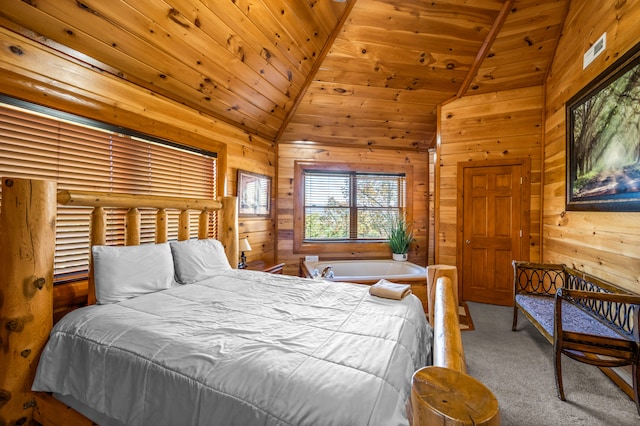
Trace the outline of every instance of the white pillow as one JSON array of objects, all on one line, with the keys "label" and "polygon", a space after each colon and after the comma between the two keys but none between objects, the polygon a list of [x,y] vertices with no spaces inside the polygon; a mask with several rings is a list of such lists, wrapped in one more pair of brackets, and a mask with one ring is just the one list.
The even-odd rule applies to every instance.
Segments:
[{"label": "white pillow", "polygon": [[168,242],[161,244],[145,244],[137,246],[92,246],[94,274],[97,303],[102,304],[115,303],[133,297],[169,288],[174,285],[174,267]]},{"label": "white pillow", "polygon": [[183,241],[171,241],[170,243],[176,274],[176,279],[179,283],[188,284],[218,275],[223,272],[232,269],[226,256],[223,245],[218,240],[212,239],[192,239]]}]

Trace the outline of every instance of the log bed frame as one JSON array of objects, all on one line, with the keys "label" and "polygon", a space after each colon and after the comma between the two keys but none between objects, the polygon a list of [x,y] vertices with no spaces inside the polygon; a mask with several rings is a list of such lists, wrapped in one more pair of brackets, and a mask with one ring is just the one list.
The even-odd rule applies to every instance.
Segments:
[{"label": "log bed frame", "polygon": [[[54,309],[69,309],[69,295],[86,294],[80,305],[95,303],[94,283],[91,274],[84,293],[77,284],[53,286],[53,269],[55,245],[55,228],[57,204],[94,207],[91,217],[90,240],[92,245],[106,244],[106,208],[127,208],[125,231],[125,245],[140,245],[140,215],[138,208],[156,208],[156,243],[167,242],[167,209],[180,210],[178,240],[189,239],[189,210],[199,211],[198,238],[207,238],[207,225],[210,213],[220,211],[218,238],[223,244],[231,265],[238,264],[237,197],[222,197],[220,201],[213,200],[72,191],[57,191],[55,182],[38,180],[3,178],[0,225],[0,426],[30,424],[35,421],[43,425],[89,425],[93,422],[48,394],[30,390],[38,360],[54,323]],[[440,424],[499,425],[498,403],[492,393],[478,381],[479,388],[474,388],[476,381],[466,374],[463,350],[458,321],[458,310],[451,279],[444,277],[436,283],[434,330],[434,366],[426,367],[414,373],[408,416],[413,425]],[[457,399],[466,407],[473,407],[474,414],[453,413],[451,402]],[[450,405],[444,410],[437,403],[447,399]],[[440,386],[450,386],[455,383],[454,389],[445,389]]]}]

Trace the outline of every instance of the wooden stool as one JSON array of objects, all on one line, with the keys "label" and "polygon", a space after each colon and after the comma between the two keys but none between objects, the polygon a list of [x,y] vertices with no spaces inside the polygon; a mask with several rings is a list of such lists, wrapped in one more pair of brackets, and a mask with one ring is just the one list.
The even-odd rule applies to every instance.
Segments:
[{"label": "wooden stool", "polygon": [[459,425],[500,426],[500,420],[498,402],[492,392],[483,384],[470,376],[451,369],[433,366],[429,366],[419,370],[413,375],[411,398],[413,426],[422,426],[445,425],[450,426]]}]

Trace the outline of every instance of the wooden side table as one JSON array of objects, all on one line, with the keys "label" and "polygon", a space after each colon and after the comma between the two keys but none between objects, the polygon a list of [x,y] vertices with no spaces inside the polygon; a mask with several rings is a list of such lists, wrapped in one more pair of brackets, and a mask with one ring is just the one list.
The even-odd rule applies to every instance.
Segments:
[{"label": "wooden side table", "polygon": [[263,260],[258,260],[256,261],[248,262],[247,269],[261,271],[273,274],[282,274],[283,272],[284,263],[280,263],[271,265],[266,264]]}]

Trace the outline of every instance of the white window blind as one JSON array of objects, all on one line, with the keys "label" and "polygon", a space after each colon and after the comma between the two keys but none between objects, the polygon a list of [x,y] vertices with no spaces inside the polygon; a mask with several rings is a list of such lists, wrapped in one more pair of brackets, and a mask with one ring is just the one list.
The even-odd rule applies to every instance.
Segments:
[{"label": "white window blind", "polygon": [[406,180],[404,174],[382,174],[305,170],[303,174],[304,180],[304,241],[363,240],[383,240],[387,238],[386,231],[394,220],[403,216],[406,204],[405,195]]},{"label": "white window blind", "polygon": [[[204,154],[142,138],[73,122],[27,109],[19,106],[0,103],[0,176],[41,179],[57,181],[59,189],[100,191],[199,198],[216,198],[216,162],[214,153]],[[89,239],[88,230],[90,208],[58,206],[56,237],[55,274],[58,281],[70,276],[76,277],[87,276]],[[124,241],[124,209],[107,209],[107,238],[110,243]],[[153,242],[155,221],[154,212],[141,210],[141,242]],[[169,211],[168,223],[170,239],[177,238],[178,213]],[[211,237],[215,237],[215,215],[211,215],[209,227]],[[194,238],[197,231],[197,214],[191,216]],[[39,111],[46,110],[38,106]]]}]

